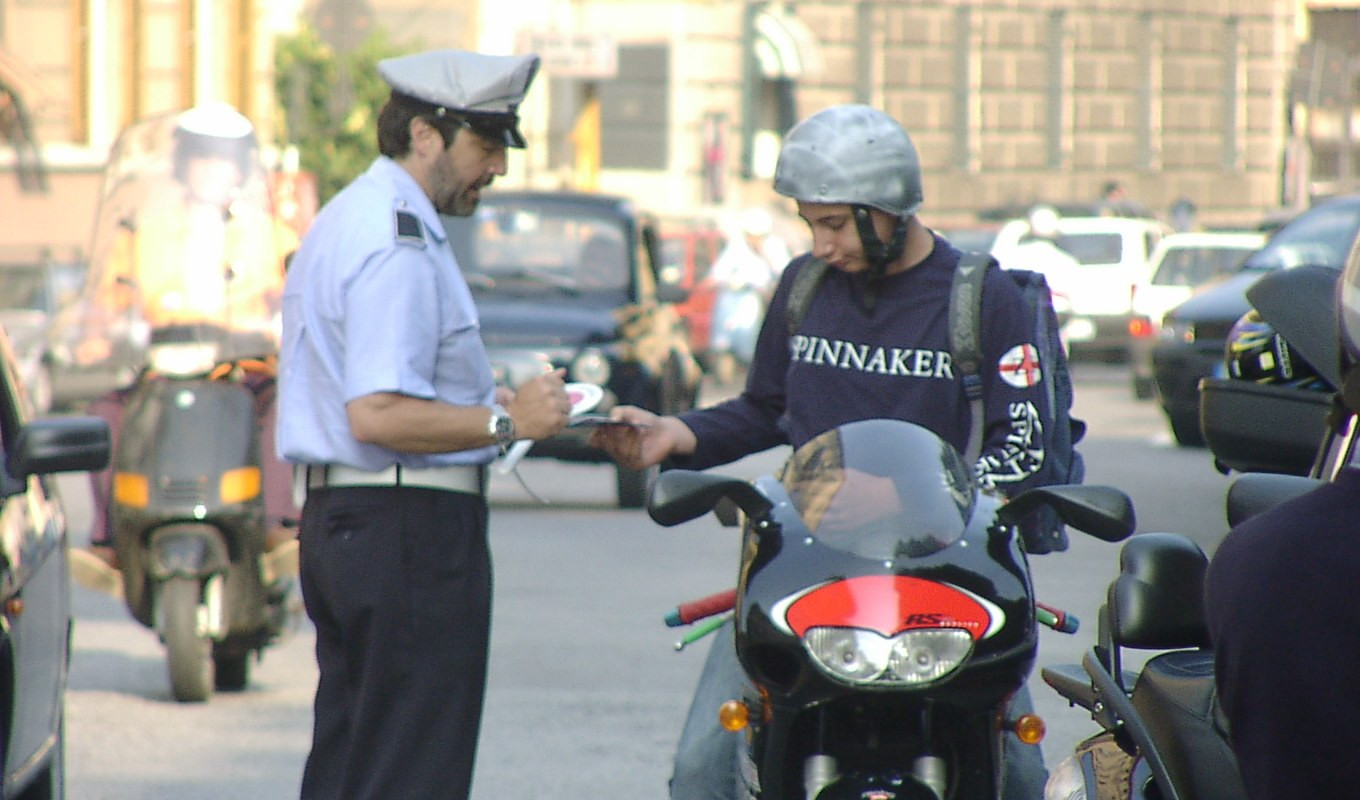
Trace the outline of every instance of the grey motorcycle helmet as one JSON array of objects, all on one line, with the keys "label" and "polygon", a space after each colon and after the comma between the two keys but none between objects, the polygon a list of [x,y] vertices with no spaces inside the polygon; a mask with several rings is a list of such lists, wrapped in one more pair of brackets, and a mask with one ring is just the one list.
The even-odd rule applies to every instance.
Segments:
[{"label": "grey motorcycle helmet", "polygon": [[[857,227],[871,268],[868,277],[871,283],[881,278],[886,266],[900,256],[905,245],[906,220],[917,212],[923,201],[919,155],[910,137],[897,121],[878,109],[858,104],[830,106],[798,123],[787,134],[777,162],[774,181],[775,191],[794,200],[812,203],[849,204],[854,210]],[[898,222],[888,242],[881,242],[873,227],[868,209],[875,208],[897,217]]]},{"label": "grey motorcycle helmet", "polygon": [[870,206],[901,218],[914,215],[922,204],[921,169],[916,148],[905,130],[891,116],[866,105],[848,104],[827,108],[801,121],[788,132],[778,159],[774,181],[775,192],[805,202]]}]

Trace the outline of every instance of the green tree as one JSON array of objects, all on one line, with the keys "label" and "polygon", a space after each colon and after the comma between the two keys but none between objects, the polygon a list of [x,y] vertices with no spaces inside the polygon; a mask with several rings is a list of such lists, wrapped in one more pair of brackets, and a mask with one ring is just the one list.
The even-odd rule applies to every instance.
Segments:
[{"label": "green tree", "polygon": [[312,28],[305,26],[295,35],[278,38],[275,45],[275,93],[285,141],[299,148],[300,168],[317,176],[319,201],[323,204],[363,170],[378,155],[374,122],[391,89],[376,72],[377,61],[406,52],[392,43],[381,29],[376,29],[350,53],[338,53]]}]

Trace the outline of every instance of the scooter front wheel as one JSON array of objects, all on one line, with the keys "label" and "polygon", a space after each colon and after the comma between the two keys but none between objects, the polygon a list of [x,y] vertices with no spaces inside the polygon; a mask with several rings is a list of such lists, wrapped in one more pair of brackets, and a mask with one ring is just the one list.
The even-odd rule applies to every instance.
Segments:
[{"label": "scooter front wheel", "polygon": [[201,584],[196,578],[172,577],[161,586],[160,599],[164,622],[162,634],[166,646],[172,692],[176,700],[183,702],[201,702],[207,700],[213,685],[213,661],[211,657],[212,643],[205,630],[199,623]]}]

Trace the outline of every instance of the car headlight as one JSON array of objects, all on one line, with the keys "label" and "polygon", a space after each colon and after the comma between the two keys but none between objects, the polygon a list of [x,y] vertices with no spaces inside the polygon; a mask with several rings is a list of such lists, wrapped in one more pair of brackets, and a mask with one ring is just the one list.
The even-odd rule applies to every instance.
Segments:
[{"label": "car headlight", "polygon": [[607,356],[601,351],[597,349],[586,349],[577,355],[571,362],[569,366],[569,380],[577,382],[594,384],[602,387],[606,385],[611,376],[611,368]]},{"label": "car headlight", "polygon": [[900,684],[921,685],[941,678],[958,668],[972,651],[974,638],[968,631],[957,628],[935,628],[910,630],[888,637],[867,629],[836,627],[813,627],[803,635],[803,645],[816,665],[832,678],[851,684]]},{"label": "car headlight", "polygon": [[1044,800],[1087,800],[1086,784],[1082,768],[1080,763],[1075,755],[1067,755],[1050,773],[1044,789]]},{"label": "car headlight", "polygon": [[1165,318],[1160,329],[1160,335],[1163,340],[1178,342],[1192,345],[1196,339],[1196,330],[1193,322]]},{"label": "car headlight", "polygon": [[219,349],[216,342],[181,342],[179,343],[159,343],[150,347],[148,353],[148,364],[152,370],[168,376],[192,376],[206,374],[216,367]]}]

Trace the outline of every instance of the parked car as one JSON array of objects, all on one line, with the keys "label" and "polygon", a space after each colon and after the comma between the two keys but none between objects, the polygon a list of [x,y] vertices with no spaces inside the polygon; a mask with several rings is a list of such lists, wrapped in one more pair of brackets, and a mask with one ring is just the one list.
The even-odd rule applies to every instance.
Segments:
[{"label": "parked car", "polygon": [[[562,191],[505,191],[485,195],[473,217],[444,219],[460,265],[477,303],[481,333],[500,381],[511,388],[548,367],[566,368],[568,380],[601,385],[605,395],[595,410],[606,413],[615,404],[636,405],[664,415],[686,410],[694,406],[702,372],[690,349],[684,325],[673,304],[684,299],[684,290],[660,284],[660,239],[655,218],[620,196]],[[549,440],[535,443],[527,457],[601,463],[611,461],[603,451],[587,446],[588,431],[573,428]],[[642,508],[656,468],[639,471],[617,466],[616,474],[619,507]]]},{"label": "parked car", "polygon": [[1312,265],[1340,270],[1360,230],[1360,193],[1331,199],[1316,204],[1276,231],[1262,248],[1248,257],[1237,272],[1209,283],[1164,316],[1161,333],[1152,353],[1153,372],[1161,405],[1176,441],[1183,446],[1203,446],[1204,438],[1200,426],[1200,379],[1207,377],[1223,377],[1226,339],[1233,325],[1250,309],[1245,290],[1270,271]]},{"label": "parked car", "polygon": [[[1066,316],[1061,333],[1071,352],[1100,355],[1113,361],[1127,358],[1132,287],[1144,273],[1150,256],[1163,238],[1173,231],[1163,223],[1147,217],[1063,216],[1058,221],[1059,234],[1056,244],[1077,260],[1076,269],[1043,270],[1057,301],[1065,306]],[[1040,265],[1029,265],[1011,254],[1029,232],[1029,223],[1024,219],[1014,219],[1006,223],[998,233],[991,250],[1003,267],[1039,269]]]},{"label": "parked car", "polygon": [[18,362],[19,373],[37,413],[45,413],[53,408],[53,390],[47,351],[47,333],[59,308],[78,294],[86,271],[86,263],[77,256],[58,258],[47,248],[7,248],[0,252],[0,323],[4,326]]},{"label": "parked car", "polygon": [[1160,331],[1162,318],[1167,311],[1188,299],[1197,287],[1237,269],[1249,254],[1262,247],[1268,238],[1265,233],[1244,232],[1181,232],[1171,234],[1161,240],[1151,258],[1145,275],[1133,286],[1129,324],[1129,360],[1132,385],[1135,397],[1149,399],[1155,395],[1151,353]]},{"label": "parked car", "polygon": [[33,419],[9,338],[0,332],[0,452],[5,468],[0,471],[0,602],[4,602],[0,627],[0,753],[4,760],[0,778],[4,798],[51,800],[64,796],[64,700],[69,666],[72,617],[66,519],[52,473],[102,469],[108,463],[110,443],[107,424],[100,418],[71,416]]}]

